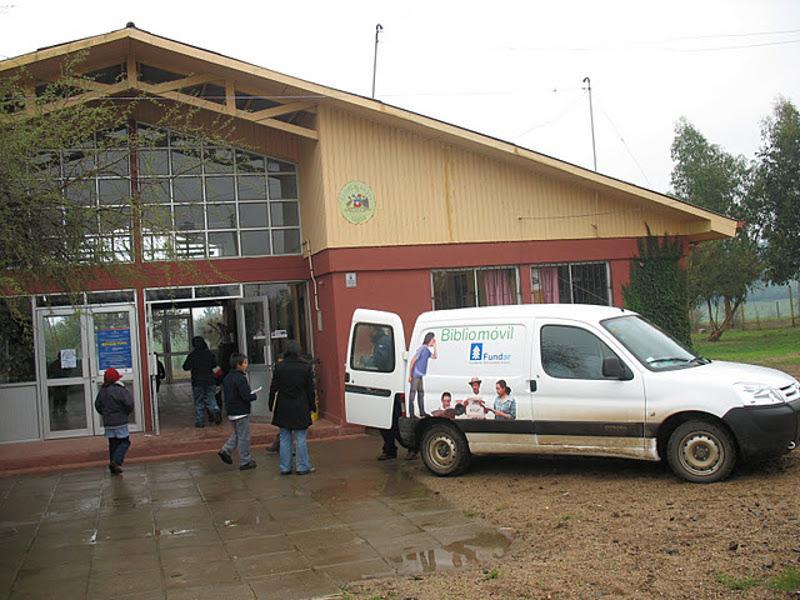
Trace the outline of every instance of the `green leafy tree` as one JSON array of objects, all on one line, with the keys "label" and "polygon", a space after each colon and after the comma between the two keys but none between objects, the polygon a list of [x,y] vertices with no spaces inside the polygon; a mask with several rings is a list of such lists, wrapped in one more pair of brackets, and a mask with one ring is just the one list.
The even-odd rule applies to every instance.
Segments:
[{"label": "green leafy tree", "polygon": [[763,245],[763,255],[766,266],[766,277],[775,284],[783,284],[800,277],[800,114],[794,104],[787,99],[781,98],[776,103],[772,115],[764,121],[762,129],[762,146],[757,155],[754,182],[748,200],[749,217],[753,227]]},{"label": "green leafy tree", "polygon": [[632,262],[630,284],[622,289],[626,307],[637,312],[672,335],[686,346],[691,346],[686,270],[681,265],[683,253],[683,244],[679,238],[667,236],[660,237],[652,235],[648,226],[646,237],[637,241],[639,257]]},{"label": "green leafy tree", "polygon": [[[122,285],[134,284],[141,273],[137,265],[143,255],[141,231],[168,239],[159,259],[169,278],[196,269],[172,242],[170,205],[146,203],[144,196],[165,179],[140,178],[132,190],[129,177],[131,156],[137,151],[139,171],[148,171],[147,157],[158,155],[149,148],[162,145],[164,131],[157,128],[163,122],[198,143],[225,144],[234,129],[226,116],[199,126],[196,109],[143,96],[86,98],[81,95],[92,90],[92,74],[81,74],[84,56],[77,55],[65,60],[60,75],[50,82],[36,86],[36,79],[24,72],[0,75],[0,296],[23,295],[34,289],[56,290],[75,296],[103,272]],[[150,104],[149,114],[160,114],[152,128],[131,130],[138,104]],[[97,195],[96,180],[102,176],[101,183],[118,185],[117,201],[110,204]]]},{"label": "green leafy tree", "polygon": [[[695,204],[733,218],[742,218],[744,211],[744,204],[750,181],[750,170],[746,158],[728,153],[717,144],[712,144],[688,121],[682,119],[677,123],[671,153],[674,164],[671,180],[673,194]],[[762,266],[758,257],[758,248],[746,229],[741,229],[733,239],[704,242],[693,249],[688,260],[688,293],[691,306],[704,305],[707,309],[710,328],[709,341],[716,341],[733,325],[735,312],[745,300],[748,292],[761,275]]]}]

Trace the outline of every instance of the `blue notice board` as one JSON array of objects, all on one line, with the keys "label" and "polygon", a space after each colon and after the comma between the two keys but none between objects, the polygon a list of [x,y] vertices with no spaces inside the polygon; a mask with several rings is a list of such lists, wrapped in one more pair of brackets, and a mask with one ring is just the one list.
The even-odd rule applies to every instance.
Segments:
[{"label": "blue notice board", "polygon": [[129,328],[120,328],[118,329],[107,329],[95,331],[99,370],[104,371],[109,368],[126,369],[132,369],[132,360],[131,337]]}]

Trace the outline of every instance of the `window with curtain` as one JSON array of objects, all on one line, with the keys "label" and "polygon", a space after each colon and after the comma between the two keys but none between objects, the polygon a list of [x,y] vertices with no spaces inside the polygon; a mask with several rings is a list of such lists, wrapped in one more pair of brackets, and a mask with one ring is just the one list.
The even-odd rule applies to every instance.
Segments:
[{"label": "window with curtain", "polygon": [[596,262],[592,263],[577,263],[553,265],[539,265],[532,267],[531,273],[532,293],[532,303],[574,303],[604,305],[610,305],[612,301],[610,287],[609,268],[607,262]]},{"label": "window with curtain", "polygon": [[450,309],[481,306],[511,305],[519,303],[519,299],[516,267],[502,267],[503,268],[468,269],[433,271],[433,297],[435,309]]}]

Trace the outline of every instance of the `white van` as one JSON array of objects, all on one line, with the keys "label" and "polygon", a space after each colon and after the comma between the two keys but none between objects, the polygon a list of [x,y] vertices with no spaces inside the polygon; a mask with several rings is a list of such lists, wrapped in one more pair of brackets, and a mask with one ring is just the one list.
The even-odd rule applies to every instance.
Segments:
[{"label": "white van", "polygon": [[401,317],[393,313],[358,308],[353,314],[345,372],[346,419],[351,423],[386,429],[391,428],[396,403],[403,405],[397,425],[402,446],[420,451],[427,467],[436,475],[456,475],[467,469],[472,454],[559,454],[623,457],[654,461],[666,458],[676,475],[693,482],[714,482],[728,477],[737,461],[777,456],[796,448],[800,434],[800,384],[784,372],[752,365],[708,360],[695,354],[635,313],[614,307],[561,304],[536,304],[425,312],[416,321],[408,351]]}]

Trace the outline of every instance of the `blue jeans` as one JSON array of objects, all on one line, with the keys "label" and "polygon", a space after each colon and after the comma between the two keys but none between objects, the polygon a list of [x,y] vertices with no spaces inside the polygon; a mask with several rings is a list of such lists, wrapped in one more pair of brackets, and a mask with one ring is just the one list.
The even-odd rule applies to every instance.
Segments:
[{"label": "blue jeans", "polygon": [[293,434],[296,444],[296,472],[302,472],[308,471],[312,468],[309,462],[309,458],[307,444],[307,429],[302,429],[292,430],[284,428],[280,428],[279,436],[280,441],[279,445],[280,471],[283,473],[288,473],[292,471],[292,440]]},{"label": "blue jeans", "polygon": [[120,438],[116,437],[108,437],[109,455],[110,462],[120,466],[123,464],[125,456],[131,444],[129,438],[129,437]]},{"label": "blue jeans", "polygon": [[215,395],[216,389],[214,385],[192,385],[195,413],[196,424],[205,424],[205,411],[206,406],[210,412],[214,414],[218,413],[220,409],[217,404]]},{"label": "blue jeans", "polygon": [[240,466],[244,465],[249,463],[251,459],[250,448],[251,437],[250,432],[250,415],[230,421],[232,428],[232,432],[222,448],[223,451],[230,455],[234,450],[238,448]]}]

